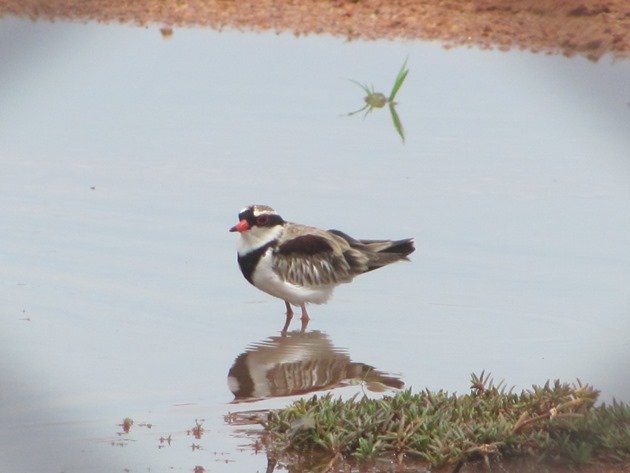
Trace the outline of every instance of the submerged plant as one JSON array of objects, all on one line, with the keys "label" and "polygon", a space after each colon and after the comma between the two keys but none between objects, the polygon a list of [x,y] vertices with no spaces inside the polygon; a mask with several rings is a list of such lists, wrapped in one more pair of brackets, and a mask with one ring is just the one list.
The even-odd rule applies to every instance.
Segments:
[{"label": "submerged plant", "polygon": [[382,108],[388,104],[394,127],[404,143],[405,139],[404,130],[398,114],[395,108],[396,104],[394,100],[407,76],[409,71],[407,67],[407,59],[406,59],[396,77],[390,93],[388,97],[381,93],[375,91],[374,86],[370,86],[351,79],[349,80],[363,89],[365,95],[364,99],[365,105],[361,108],[355,111],[348,113],[347,116],[351,116],[364,111],[364,118],[376,108]]},{"label": "submerged plant", "polygon": [[549,460],[577,467],[596,462],[630,462],[630,406],[620,403],[595,407],[598,392],[588,385],[553,382],[515,394],[501,383],[495,386],[491,378],[483,373],[479,376],[472,375],[470,394],[461,395],[426,390],[416,394],[407,389],[384,399],[354,398],[346,401],[328,395],[299,400],[285,409],[270,412],[263,424],[267,433],[265,446],[278,457],[297,452],[301,455],[308,453],[328,456],[330,462],[373,459],[384,456],[405,459],[418,459],[435,467],[450,464],[456,472],[467,462],[479,460],[486,462],[532,457],[537,461]]}]

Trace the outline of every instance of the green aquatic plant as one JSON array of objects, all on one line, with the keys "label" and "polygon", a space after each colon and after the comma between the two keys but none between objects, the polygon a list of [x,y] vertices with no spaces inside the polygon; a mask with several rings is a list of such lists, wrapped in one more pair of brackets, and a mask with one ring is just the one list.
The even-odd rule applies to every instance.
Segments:
[{"label": "green aquatic plant", "polygon": [[382,108],[388,104],[394,127],[404,143],[405,137],[403,125],[397,112],[395,98],[406,78],[409,72],[406,59],[403,64],[396,77],[390,93],[388,97],[382,93],[376,92],[373,85],[369,86],[352,79],[349,80],[358,85],[366,94],[364,98],[365,105],[361,108],[347,114],[348,117],[364,111],[364,118],[376,108]]},{"label": "green aquatic plant", "polygon": [[516,394],[502,383],[496,384],[482,372],[480,376],[472,375],[470,393],[462,395],[427,390],[414,394],[408,389],[378,400],[355,396],[349,400],[335,399],[331,394],[303,399],[284,409],[270,412],[262,422],[266,432],[265,445],[275,458],[293,455],[317,455],[331,463],[372,460],[383,457],[404,460],[417,460],[436,468],[451,465],[452,471],[459,471],[464,464],[474,461],[499,462],[528,458],[537,462],[550,461],[577,467],[592,464],[630,464],[630,406],[615,401],[610,405],[594,406],[599,393],[589,385],[550,382]]},{"label": "green aquatic plant", "polygon": [[383,108],[388,102],[388,98],[383,94],[379,92],[375,92],[373,85],[371,87],[365,84],[362,84],[352,79],[348,79],[352,82],[356,84],[363,89],[366,95],[364,98],[365,105],[361,108],[347,114],[349,116],[365,111],[364,117],[370,113],[376,108]]}]

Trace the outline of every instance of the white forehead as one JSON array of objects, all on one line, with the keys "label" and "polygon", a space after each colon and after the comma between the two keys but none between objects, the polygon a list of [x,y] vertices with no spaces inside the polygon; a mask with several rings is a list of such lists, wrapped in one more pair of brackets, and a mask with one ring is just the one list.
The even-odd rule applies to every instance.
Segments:
[{"label": "white forehead", "polygon": [[[253,216],[257,217],[264,214],[270,215],[268,214],[276,214],[276,211],[272,208],[268,206],[264,205],[253,205],[252,208]],[[246,210],[248,209],[243,209]]]}]

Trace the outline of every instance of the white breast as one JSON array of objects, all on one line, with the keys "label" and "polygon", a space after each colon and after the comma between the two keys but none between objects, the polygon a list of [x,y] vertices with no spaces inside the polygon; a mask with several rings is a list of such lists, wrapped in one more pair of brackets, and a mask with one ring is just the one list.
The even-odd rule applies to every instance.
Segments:
[{"label": "white breast", "polygon": [[261,290],[271,295],[285,300],[294,305],[300,305],[304,303],[310,303],[321,304],[326,302],[332,294],[335,285],[316,287],[311,287],[299,286],[282,280],[277,273],[273,271],[272,250],[270,247],[265,254],[261,257],[252,277],[254,285]]}]

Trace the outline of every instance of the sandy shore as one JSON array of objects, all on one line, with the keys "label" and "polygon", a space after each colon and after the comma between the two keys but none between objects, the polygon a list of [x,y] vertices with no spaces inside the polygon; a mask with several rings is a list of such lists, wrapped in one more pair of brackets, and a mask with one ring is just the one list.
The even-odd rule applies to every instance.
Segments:
[{"label": "sandy shore", "polygon": [[350,39],[409,39],[438,40],[449,46],[466,44],[501,49],[521,48],[537,52],[560,53],[570,56],[579,54],[595,61],[607,52],[617,57],[628,57],[630,50],[630,1],[626,0],[478,0],[198,0],[141,0],[132,2],[109,0],[0,0],[0,15],[13,15],[35,19],[67,19],[71,20],[133,23],[142,25],[156,24],[166,36],[179,26],[199,25],[215,29],[234,28],[245,30],[270,30],[278,32],[291,32],[297,35],[325,33]]}]

